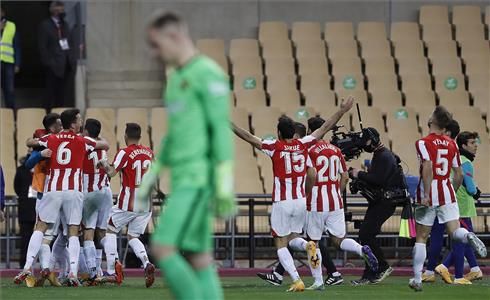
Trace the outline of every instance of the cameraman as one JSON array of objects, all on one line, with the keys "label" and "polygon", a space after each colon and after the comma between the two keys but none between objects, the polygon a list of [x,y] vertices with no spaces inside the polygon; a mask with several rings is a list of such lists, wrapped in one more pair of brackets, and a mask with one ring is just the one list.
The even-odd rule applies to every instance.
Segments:
[{"label": "cameraman", "polygon": [[349,176],[355,181],[356,179],[362,184],[373,191],[368,200],[368,208],[359,231],[359,237],[362,245],[367,245],[371,248],[378,260],[379,266],[377,272],[372,272],[366,264],[362,277],[358,280],[351,281],[353,285],[362,285],[380,282],[390,275],[393,270],[386,261],[376,237],[380,233],[383,223],[393,215],[396,205],[390,200],[385,199],[383,195],[383,191],[392,190],[398,188],[405,188],[403,173],[399,166],[400,161],[398,157],[381,143],[379,134],[377,130],[371,127],[363,129],[362,134],[363,150],[369,153],[373,153],[371,164],[367,172],[361,171],[358,169],[350,169]]}]

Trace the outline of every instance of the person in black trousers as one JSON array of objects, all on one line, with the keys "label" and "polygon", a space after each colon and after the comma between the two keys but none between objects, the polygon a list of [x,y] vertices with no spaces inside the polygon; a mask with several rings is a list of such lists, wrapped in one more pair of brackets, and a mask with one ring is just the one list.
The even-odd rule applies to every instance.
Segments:
[{"label": "person in black trousers", "polygon": [[60,1],[52,1],[49,7],[50,17],[45,20],[40,24],[39,31],[39,50],[42,63],[45,69],[46,89],[46,94],[45,105],[47,109],[55,107],[69,107],[74,106],[74,78],[76,67],[73,39],[68,25],[65,21],[64,3]]},{"label": "person in black trousers", "polygon": [[31,237],[36,220],[36,211],[35,213],[36,199],[34,194],[30,195],[29,192],[32,181],[32,175],[31,170],[27,168],[24,163],[28,157],[21,158],[14,179],[14,190],[18,197],[18,218],[20,228],[21,244],[21,251],[20,266],[24,266],[27,252],[27,248]]},{"label": "person in black trousers", "polygon": [[[364,128],[363,133],[365,144],[364,151],[374,154],[367,172],[356,169],[349,170],[349,174],[352,179],[357,179],[377,191],[388,190],[405,187],[403,173],[399,168],[400,159],[392,152],[381,143],[379,134],[377,130],[373,128]],[[362,277],[358,280],[351,281],[355,285],[360,285],[380,282],[390,275],[393,270],[391,266],[386,261],[382,250],[376,237],[381,231],[382,226],[394,213],[396,206],[392,201],[383,198],[382,193],[376,193],[376,199],[368,199],[368,207],[359,231],[359,238],[362,245],[367,245],[371,248],[378,260],[379,265],[377,272],[373,272],[366,264]]]}]

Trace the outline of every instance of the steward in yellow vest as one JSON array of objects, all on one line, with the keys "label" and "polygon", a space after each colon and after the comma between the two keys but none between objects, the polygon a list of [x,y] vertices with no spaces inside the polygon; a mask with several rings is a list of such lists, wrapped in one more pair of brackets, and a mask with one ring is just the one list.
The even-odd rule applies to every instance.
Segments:
[{"label": "steward in yellow vest", "polygon": [[19,71],[20,61],[20,53],[16,31],[16,24],[7,20],[3,7],[1,11],[0,30],[0,51],[1,73],[1,86],[5,105],[10,108],[15,108],[14,82],[15,74]]}]

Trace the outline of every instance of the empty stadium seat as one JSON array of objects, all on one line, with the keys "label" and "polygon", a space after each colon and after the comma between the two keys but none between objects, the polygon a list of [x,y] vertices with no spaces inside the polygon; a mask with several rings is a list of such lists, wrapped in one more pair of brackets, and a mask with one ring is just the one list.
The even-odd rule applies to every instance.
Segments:
[{"label": "empty stadium seat", "polygon": [[346,40],[354,40],[354,33],[353,24],[350,22],[326,22],[325,25],[324,33],[324,37],[327,42],[333,41]]},{"label": "empty stadium seat", "polygon": [[282,114],[279,108],[273,107],[264,107],[266,108],[257,109],[252,112],[251,124],[254,134],[259,137],[264,139],[274,137],[272,138],[277,138],[277,122],[279,118]]},{"label": "empty stadium seat", "polygon": [[449,24],[449,14],[447,6],[439,5],[422,5],[420,8],[419,18],[419,22],[424,25],[427,24]]},{"label": "empty stadium seat", "polygon": [[364,58],[365,68],[365,73],[368,78],[373,75],[377,76],[380,75],[395,75],[395,63],[393,57],[389,56],[379,57]]},{"label": "empty stadium seat", "polygon": [[326,57],[326,46],[324,41],[322,40],[301,40],[300,42],[296,42],[295,46],[296,50],[295,54],[296,58],[311,57]]},{"label": "empty stadium seat", "polygon": [[254,39],[232,39],[230,42],[230,48],[229,55],[232,62],[233,62],[234,58],[241,57],[260,57],[260,49],[258,40]]},{"label": "empty stadium seat", "polygon": [[347,100],[349,96],[352,96],[355,100],[355,101],[361,105],[367,106],[368,104],[368,99],[367,92],[364,90],[359,89],[357,90],[342,90],[336,91],[337,98],[337,102],[338,106],[340,104],[342,100]]},{"label": "empty stadium seat", "polygon": [[141,129],[141,138],[140,143],[146,146],[150,146],[150,143],[148,131],[148,110],[145,108],[119,108],[117,112],[117,121],[116,134],[120,149],[126,147],[124,139],[124,134],[126,126],[126,123],[136,123],[140,125]]},{"label": "empty stadium seat", "polygon": [[317,110],[327,106],[332,107],[336,105],[336,98],[335,93],[328,88],[311,88],[309,89],[302,90],[303,95],[305,99],[305,105],[316,108]]},{"label": "empty stadium seat", "polygon": [[442,75],[443,74],[434,76],[435,82],[435,89],[437,92],[442,91],[448,90],[451,91],[462,91],[466,90],[465,85],[465,79],[463,75],[461,74],[446,74]]},{"label": "empty stadium seat", "polygon": [[[382,112],[378,107],[374,107],[360,106],[361,111],[363,126],[366,127],[372,127],[376,128],[379,132],[382,142],[389,146],[389,139],[387,134],[385,131],[385,126]],[[360,130],[359,123],[357,119],[357,115],[353,112],[353,118],[352,123],[353,129],[357,131]]]},{"label": "empty stadium seat", "polygon": [[396,41],[393,41],[394,51],[394,56],[398,59],[405,58],[424,57],[424,45],[422,41],[418,40],[400,40]]},{"label": "empty stadium seat", "polygon": [[469,95],[467,91],[463,90],[441,90],[437,92],[439,100],[439,105],[442,105],[448,107],[448,109],[452,107],[467,106],[471,105],[470,104]]},{"label": "empty stadium seat", "polygon": [[370,91],[372,102],[372,106],[379,108],[383,113],[386,113],[394,108],[400,107],[403,105],[401,92],[397,90],[381,89],[377,89],[379,90]]},{"label": "empty stadium seat", "polygon": [[490,99],[490,90],[487,86],[487,88],[479,89],[475,89],[470,91],[473,101],[473,106],[478,107],[482,112],[487,114],[487,121],[490,125],[490,119],[489,115],[490,111],[490,103],[488,99]]},{"label": "empty stadium seat", "polygon": [[361,48],[361,54],[363,58],[370,58],[387,57],[391,57],[391,46],[390,42],[386,39],[382,40],[364,40],[360,42]]},{"label": "empty stadium seat", "polygon": [[[41,108],[26,108],[17,110],[17,141],[16,152],[19,157],[27,154],[28,149],[26,145],[26,140],[33,136],[33,132],[37,129],[44,128],[42,121],[46,114],[45,110]],[[14,139],[8,142],[13,143]]]},{"label": "empty stadium seat", "polygon": [[[453,116],[459,123],[462,131],[476,131],[485,138],[488,136],[486,132],[486,126],[485,121],[482,116],[482,112],[476,107],[464,106],[464,105],[451,110]],[[482,154],[482,152],[479,153]]]},{"label": "empty stadium seat", "polygon": [[393,152],[399,156],[402,161],[402,165],[404,168],[404,172],[413,175],[419,175],[419,164],[415,149],[415,142],[422,137],[415,127],[407,127],[400,131],[396,131],[391,134],[390,135],[392,143],[392,148]]},{"label": "empty stadium seat", "polygon": [[233,73],[234,75],[241,74],[262,74],[263,72],[263,63],[261,58],[259,57],[237,57],[233,59],[232,63]]},{"label": "empty stadium seat", "polygon": [[357,32],[357,39],[362,42],[362,41],[369,40],[386,40],[387,38],[385,23],[383,22],[359,22]]},{"label": "empty stadium seat", "polygon": [[362,91],[365,89],[364,86],[364,76],[359,73],[355,74],[351,74],[347,73],[348,74],[343,74],[335,76],[334,77],[334,90],[337,91]]},{"label": "empty stadium seat", "polygon": [[410,106],[417,112],[418,118],[418,124],[422,131],[422,136],[426,136],[428,133],[429,128],[428,127],[428,122],[430,117],[434,110],[434,105],[430,105],[430,103],[426,104],[421,104],[417,106]]},{"label": "empty stadium seat", "polygon": [[246,109],[250,112],[257,108],[264,108],[267,104],[265,91],[256,89],[254,90],[239,90],[235,92],[236,104],[237,107]]},{"label": "empty stadium seat", "polygon": [[275,58],[270,58],[266,60],[265,65],[265,73],[267,76],[272,75],[286,75],[284,74],[292,75],[296,73],[295,70],[295,62],[293,58],[291,57],[277,57]]},{"label": "empty stadium seat", "polygon": [[271,21],[267,22],[261,22],[259,25],[259,39],[260,41],[269,40],[284,39],[288,39],[288,28],[286,23],[285,22],[275,21]]},{"label": "empty stadium seat", "polygon": [[368,85],[368,89],[371,93],[372,92],[393,91],[397,91],[398,89],[398,80],[397,76],[393,73],[389,74],[388,73],[384,74],[372,73],[376,75],[371,75],[367,77]]},{"label": "empty stadium seat", "polygon": [[292,58],[293,56],[292,45],[290,40],[286,39],[275,39],[273,40],[261,40],[262,52],[262,56],[266,61],[271,58]]},{"label": "empty stadium seat", "polygon": [[295,22],[292,24],[291,31],[291,39],[295,42],[302,40],[320,40],[321,38],[321,26],[319,22]]},{"label": "empty stadium seat", "polygon": [[485,11],[485,24],[487,24],[487,26],[490,26],[490,5],[488,6],[486,6]]},{"label": "empty stadium seat", "polygon": [[311,74],[324,75],[328,75],[329,73],[327,58],[325,57],[305,57],[297,59],[298,69],[298,74],[300,75]]},{"label": "empty stadium seat", "polygon": [[338,57],[334,58],[331,58],[332,68],[332,73],[334,77],[339,75],[354,74],[361,74],[362,72],[362,66],[360,58],[356,57],[347,58],[347,57]]},{"label": "empty stadium seat", "polygon": [[451,40],[445,40],[443,41],[430,41],[426,43],[428,51],[428,55],[427,55],[429,59],[435,58],[448,57],[456,57],[458,56],[457,51],[457,45],[455,41]]},{"label": "empty stadium seat", "polygon": [[206,55],[212,56],[217,55],[224,55],[225,53],[225,44],[223,39],[198,39],[196,42],[196,46],[200,52]]},{"label": "empty stadium seat", "polygon": [[264,78],[262,74],[257,74],[251,73],[252,74],[241,73],[243,74],[235,75],[233,78],[233,89],[234,91],[245,90],[253,90],[255,89],[260,90],[264,90]]},{"label": "empty stadium seat", "polygon": [[417,108],[423,106],[429,106],[434,107],[436,104],[436,97],[434,92],[430,89],[421,89],[416,87],[411,89],[404,89],[403,91],[405,98],[405,106],[413,108]]},{"label": "empty stadium seat", "polygon": [[299,92],[296,88],[292,87],[285,87],[282,89],[276,89],[268,92],[270,100],[270,106],[277,107],[281,109],[281,110],[295,108],[301,105],[301,96]]},{"label": "empty stadium seat", "polygon": [[467,5],[456,5],[452,7],[452,24],[458,25],[463,24],[481,24],[482,22],[481,10],[479,6]]},{"label": "empty stadium seat", "polygon": [[486,56],[488,57],[490,53],[490,45],[488,40],[466,40],[460,42],[461,50],[461,56],[465,61],[473,57],[482,57]]},{"label": "empty stadium seat", "polygon": [[407,107],[400,107],[392,109],[386,113],[386,123],[388,130],[389,135],[391,139],[396,138],[394,137],[400,136],[400,138],[403,138],[403,131],[408,129],[409,130],[413,130],[415,129],[418,133],[417,113],[413,108]]},{"label": "empty stadium seat", "polygon": [[397,58],[398,68],[398,72],[402,77],[406,75],[415,75],[413,76],[422,75],[429,75],[429,63],[426,57],[422,56],[415,56],[413,57],[407,57]]},{"label": "empty stadium seat", "polygon": [[323,88],[330,90],[331,84],[331,79],[330,75],[326,74],[325,74],[306,73],[308,74],[301,75],[301,84],[300,82],[301,91],[304,92],[309,90]]},{"label": "empty stadium seat", "polygon": [[280,109],[282,113],[291,118],[295,121],[302,123],[306,126],[307,126],[307,120],[311,117],[313,117],[317,115],[315,108],[304,106],[296,106],[298,107],[282,108]]},{"label": "empty stadium seat", "polygon": [[236,107],[231,110],[231,115],[230,117],[234,124],[244,129],[249,130],[249,112],[242,108]]},{"label": "empty stadium seat", "polygon": [[[5,185],[5,195],[10,196],[14,196],[15,194],[13,187],[14,187],[13,183],[16,170],[15,152],[14,143],[14,134],[15,130],[14,115],[13,110],[5,108],[0,108],[0,162],[2,169],[4,173]],[[26,150],[20,155],[25,155],[27,152],[27,147]]]},{"label": "empty stadium seat", "polygon": [[431,77],[428,73],[414,73],[416,74],[412,74],[402,75],[400,76],[401,80],[401,86],[403,91],[410,90],[421,90],[423,91],[428,90],[432,90],[432,86]]},{"label": "empty stadium seat", "polygon": [[[337,112],[339,108],[336,106],[323,106],[316,108],[317,111],[322,118],[326,120],[330,118],[333,114]],[[346,131],[352,130],[351,129],[351,124],[352,112],[351,112],[344,114],[337,124],[338,125],[344,126]],[[358,122],[357,118],[356,116],[355,122]]]},{"label": "empty stadium seat", "polygon": [[456,26],[455,35],[456,40],[460,42],[462,41],[473,40],[485,40],[485,28],[483,24],[463,24],[465,25],[460,25]]},{"label": "empty stadium seat", "polygon": [[428,41],[453,40],[452,29],[452,28],[450,24],[430,24],[422,27],[422,32],[423,40],[427,42]]},{"label": "empty stadium seat", "polygon": [[[64,107],[53,107],[55,108],[51,108],[50,111],[51,113],[55,113],[60,114],[64,111],[69,109],[73,109],[74,108]],[[83,113],[82,114],[83,116]]]},{"label": "empty stadium seat", "polygon": [[151,132],[152,148],[155,154],[159,152],[161,144],[162,138],[166,135],[167,131],[167,115],[166,108],[162,107],[153,107],[150,112],[150,124]]},{"label": "empty stadium seat", "polygon": [[473,164],[475,166],[474,171],[474,178],[479,188],[483,191],[490,191],[490,168],[487,167],[490,165],[490,156],[487,154],[490,153],[490,145],[489,141],[483,133],[479,133],[480,137],[480,143],[478,146],[478,151]]},{"label": "empty stadium seat", "polygon": [[487,68],[490,63],[490,52],[489,55],[484,55],[476,56],[478,55],[473,55],[469,57],[464,60],[465,69],[465,73],[468,75],[488,75],[490,72],[489,68]]},{"label": "empty stadium seat", "polygon": [[327,42],[328,50],[328,56],[330,59],[341,58],[354,58],[358,57],[358,46],[357,41],[348,39],[349,40],[335,40]]},{"label": "empty stadium seat", "polygon": [[405,40],[411,41],[420,40],[420,27],[418,23],[414,22],[393,22],[391,25],[391,32],[390,36],[392,41],[396,41]]},{"label": "empty stadium seat", "polygon": [[115,131],[116,129],[116,113],[115,109],[111,108],[87,108],[85,114],[85,118],[93,118],[99,120],[101,123],[102,128],[101,129],[100,136],[107,140],[110,145],[110,149],[108,151],[108,156],[112,159],[116,155],[118,146],[117,145],[117,140]]},{"label": "empty stadium seat", "polygon": [[447,74],[456,74],[461,73],[463,72],[462,68],[462,64],[460,58],[456,57],[437,57],[431,59],[432,70],[432,74],[434,75]]},{"label": "empty stadium seat", "polygon": [[276,74],[268,76],[267,79],[267,91],[270,92],[278,90],[280,90],[292,88],[296,89],[297,83],[297,79],[295,74],[291,74],[287,73],[283,74],[279,73],[276,73]]}]

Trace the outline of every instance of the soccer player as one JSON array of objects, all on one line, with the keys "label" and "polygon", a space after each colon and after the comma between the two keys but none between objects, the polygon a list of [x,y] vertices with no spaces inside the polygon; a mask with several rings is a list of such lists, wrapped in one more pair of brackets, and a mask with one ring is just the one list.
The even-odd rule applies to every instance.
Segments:
[{"label": "soccer player", "polygon": [[40,203],[38,221],[29,243],[28,252],[24,269],[16,276],[15,281],[20,282],[30,275],[30,268],[41,246],[44,234],[50,224],[54,224],[61,218],[64,226],[68,228],[69,243],[68,247],[70,263],[69,285],[76,286],[80,284],[77,277],[80,246],[78,234],[82,216],[83,200],[82,187],[83,163],[86,153],[95,149],[102,149],[107,150],[110,146],[104,141],[95,141],[87,137],[78,136],[82,123],[79,109],[70,109],[64,111],[61,115],[63,130],[57,134],[50,135],[33,144],[33,146],[44,146],[52,151],[48,178],[45,186],[43,198]]},{"label": "soccer player", "polygon": [[[159,224],[152,236],[154,248],[153,252],[157,257],[173,296],[178,299],[223,299],[223,293],[211,254],[212,240],[213,208],[218,216],[226,217],[237,211],[233,189],[233,145],[229,122],[230,91],[228,78],[220,67],[212,60],[199,54],[190,37],[187,26],[180,16],[170,12],[166,13],[158,12],[148,25],[148,39],[154,54],[168,66],[175,68],[169,75],[164,98],[169,115],[167,136],[162,140],[162,146],[156,160],[145,177],[138,193],[138,200],[147,198],[154,186],[163,165],[171,170],[171,196],[166,201],[166,207],[161,216]],[[182,252],[187,254],[184,259]]]},{"label": "soccer player", "polygon": [[[472,232],[473,228],[471,218],[476,216],[475,200],[479,199],[481,192],[476,185],[473,178],[474,170],[472,162],[477,154],[479,133],[464,131],[457,136],[456,141],[459,148],[462,161],[463,177],[463,184],[457,191],[456,196],[460,214],[460,225]],[[445,259],[435,270],[444,277],[451,279],[448,268],[453,264],[455,268],[455,278],[452,284],[471,284],[471,281],[482,279],[483,275],[481,270],[478,265],[473,249],[468,244],[458,243],[454,242],[452,246],[452,250]],[[471,269],[470,272],[463,277],[464,265],[464,260],[465,256]]]},{"label": "soccer player", "polygon": [[141,127],[135,123],[127,123],[125,131],[125,142],[127,147],[120,150],[116,155],[112,166],[105,160],[100,161],[101,165],[109,177],[114,177],[120,172],[122,177],[121,188],[116,205],[112,207],[110,214],[109,223],[105,239],[104,246],[107,262],[107,271],[109,275],[104,279],[121,285],[123,277],[121,263],[116,263],[117,241],[117,234],[123,227],[128,226],[127,236],[129,245],[142,263],[145,270],[145,279],[146,287],[150,287],[154,281],[155,266],[149,260],[144,244],[139,240],[139,236],[144,233],[152,215],[151,209],[152,205],[151,197],[147,197],[144,201],[135,201],[135,196],[145,174],[149,169],[153,159],[153,151],[148,147],[140,144],[141,134]]},{"label": "soccer player", "polygon": [[[306,235],[316,243],[321,239],[323,233],[328,232],[335,247],[343,251],[355,253],[365,260],[368,266],[375,272],[378,270],[378,261],[368,245],[362,246],[354,240],[350,238],[345,238],[346,230],[345,217],[343,207],[342,191],[345,190],[349,178],[346,165],[345,160],[340,149],[321,138],[308,150],[306,192],[307,190],[307,196]],[[315,117],[308,120],[309,133],[313,132],[322,126],[326,121],[319,117]],[[323,289],[323,281],[321,269],[314,272],[315,283],[309,289]],[[323,259],[319,256],[320,261]]]},{"label": "soccer player", "polygon": [[298,235],[302,233],[306,217],[306,201],[305,186],[307,149],[315,144],[317,140],[324,136],[353,105],[354,100],[350,97],[346,103],[342,103],[340,109],[326,122],[318,129],[302,139],[293,139],[295,132],[294,121],[286,117],[280,117],[277,127],[279,140],[262,140],[245,130],[233,125],[233,129],[236,135],[256,148],[262,151],[272,159],[274,178],[273,197],[273,203],[271,217],[271,228],[275,241],[279,260],[294,282],[287,291],[295,292],[304,290],[305,286],[297,271],[292,257],[287,247],[289,246],[294,250],[307,252],[311,270],[319,268],[319,262],[318,258],[319,250],[314,242],[308,242]]},{"label": "soccer player", "polygon": [[[445,224],[449,235],[457,242],[468,243],[480,256],[485,257],[487,253],[485,245],[475,234],[460,226],[459,219],[459,211],[455,195],[463,180],[460,155],[456,143],[444,134],[445,129],[452,119],[452,115],[443,106],[437,106],[429,119],[429,135],[417,141],[415,145],[421,166],[420,179],[417,191],[417,206],[415,210],[416,228],[417,233],[416,240],[413,250],[413,267],[414,277],[409,282],[409,287],[416,291],[422,291],[422,270],[426,255],[426,243],[436,216],[440,223]],[[453,168],[453,183],[450,179],[450,168]]]},{"label": "soccer player", "polygon": [[[100,269],[100,263],[102,255],[102,248],[96,249],[93,236],[97,236],[98,245],[105,234],[112,205],[112,192],[109,185],[109,178],[104,169],[97,168],[97,165],[100,160],[107,160],[107,154],[105,150],[95,150],[86,155],[83,166],[83,184],[85,197],[84,202],[82,218],[82,222],[84,229],[84,243],[83,245],[86,262],[89,272],[89,282],[93,282],[97,275],[97,270]],[[101,124],[98,120],[88,118],[85,123],[83,135],[98,141],[101,128]]]}]

